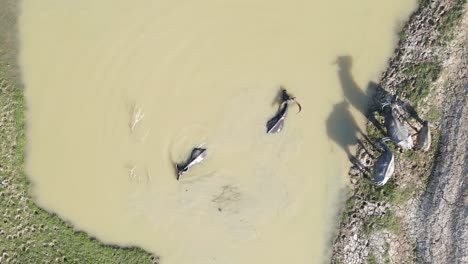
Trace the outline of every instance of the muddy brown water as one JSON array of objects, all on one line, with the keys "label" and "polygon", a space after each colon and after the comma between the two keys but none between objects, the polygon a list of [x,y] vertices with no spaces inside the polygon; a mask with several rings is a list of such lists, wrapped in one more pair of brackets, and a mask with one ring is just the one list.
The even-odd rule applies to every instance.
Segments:
[{"label": "muddy brown water", "polygon": [[[137,246],[161,256],[162,263],[320,263],[325,257],[340,190],[346,182],[347,159],[363,121],[362,111],[368,96],[366,88],[370,81],[376,81],[396,43],[398,28],[415,6],[415,1],[400,0],[390,1],[277,1],[258,0],[252,1],[121,1],[109,0],[95,1],[23,0],[20,20],[21,62],[27,101],[27,173],[32,183],[32,194],[39,205],[106,243]],[[291,108],[283,132],[273,135],[266,134],[266,122],[277,110],[274,100],[281,84],[298,98],[304,109],[299,115]],[[201,144],[207,148],[207,159],[177,181],[173,163],[185,159],[191,148]]]}]

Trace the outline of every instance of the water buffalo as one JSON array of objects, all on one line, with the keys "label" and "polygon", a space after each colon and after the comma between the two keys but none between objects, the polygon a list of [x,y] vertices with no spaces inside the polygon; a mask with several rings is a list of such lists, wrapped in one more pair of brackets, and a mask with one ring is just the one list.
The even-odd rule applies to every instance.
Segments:
[{"label": "water buffalo", "polygon": [[287,93],[286,89],[282,88],[281,93],[281,102],[278,110],[274,117],[271,118],[267,123],[267,133],[277,133],[281,131],[284,125],[284,120],[286,116],[288,109],[290,103],[293,103],[297,105],[299,109],[298,113],[300,112],[302,108],[295,98],[291,96]]},{"label": "water buffalo", "polygon": [[189,157],[185,163],[176,164],[177,178],[177,180],[179,180],[181,176],[185,173],[193,166],[203,161],[206,155],[206,150],[207,149],[198,147],[193,149]]},{"label": "water buffalo", "polygon": [[375,164],[374,183],[380,186],[384,185],[389,179],[393,174],[394,170],[394,155],[389,148],[389,147],[384,143],[390,139],[388,138],[384,138],[379,141],[379,144],[383,147],[384,151],[378,158]]},{"label": "water buffalo", "polygon": [[393,104],[386,104],[382,106],[384,111],[383,110],[385,120],[385,124],[387,131],[388,135],[393,142],[404,150],[412,149],[413,145],[413,141],[410,135],[406,126],[399,121],[395,114],[394,109],[396,106]]},{"label": "water buffalo", "polygon": [[419,150],[425,151],[429,150],[429,149],[431,145],[431,135],[429,127],[429,123],[427,120],[423,122],[423,127],[419,130],[418,135],[418,139],[417,137],[418,144],[417,146]]}]

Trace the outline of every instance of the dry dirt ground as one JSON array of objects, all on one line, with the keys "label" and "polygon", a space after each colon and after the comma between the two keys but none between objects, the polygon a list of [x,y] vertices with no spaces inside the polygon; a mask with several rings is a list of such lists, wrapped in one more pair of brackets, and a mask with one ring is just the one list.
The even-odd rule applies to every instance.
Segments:
[{"label": "dry dirt ground", "polygon": [[415,232],[417,244],[417,261],[423,263],[468,263],[468,181],[468,73],[468,17],[465,13],[461,26],[462,30],[454,41],[449,45],[443,65],[447,72],[445,83],[439,86],[438,92],[439,98],[445,98],[443,118],[440,125],[441,134],[436,165],[432,173],[428,188],[424,196],[420,207],[415,219],[410,219],[409,223]]},{"label": "dry dirt ground", "polygon": [[388,98],[388,94],[397,94],[402,107],[401,118],[407,122],[411,133],[416,133],[421,128],[421,120],[429,120],[433,139],[431,149],[427,152],[408,151],[402,152],[394,148],[395,156],[395,175],[383,188],[371,184],[373,160],[380,154],[372,143],[363,143],[355,156],[360,163],[349,170],[352,184],[339,228],[333,243],[332,263],[468,263],[468,232],[467,228],[468,204],[468,191],[467,187],[468,165],[468,18],[465,1],[420,1],[420,7],[412,16],[401,33],[401,41],[380,81],[374,103],[369,112],[368,135],[371,142],[385,135],[385,128],[381,132],[382,119],[377,106]]}]

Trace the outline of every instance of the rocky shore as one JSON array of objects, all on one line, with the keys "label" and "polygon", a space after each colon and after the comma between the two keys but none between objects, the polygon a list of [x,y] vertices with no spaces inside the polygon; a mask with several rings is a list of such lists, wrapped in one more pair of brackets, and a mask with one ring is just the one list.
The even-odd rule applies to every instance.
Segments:
[{"label": "rocky shore", "polygon": [[[357,163],[350,170],[351,185],[339,228],[333,242],[332,263],[468,263],[468,234],[467,230],[468,202],[467,178],[468,174],[468,66],[468,18],[465,1],[422,1],[400,34],[401,40],[386,70],[382,76],[368,114],[367,134],[368,140],[361,140],[356,155]],[[383,188],[371,184],[373,162],[379,154],[379,150],[372,142],[385,135],[378,105],[388,98],[389,93],[398,95],[403,109],[402,118],[406,120],[413,135],[420,129],[422,120],[429,120],[433,139],[429,152],[399,151],[395,149],[395,175]]]}]

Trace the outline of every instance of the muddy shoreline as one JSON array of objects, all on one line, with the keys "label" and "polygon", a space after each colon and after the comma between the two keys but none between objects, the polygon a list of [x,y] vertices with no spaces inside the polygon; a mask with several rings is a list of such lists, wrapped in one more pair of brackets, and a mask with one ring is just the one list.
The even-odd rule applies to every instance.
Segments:
[{"label": "muddy shoreline", "polygon": [[30,195],[29,190],[31,183],[27,178],[24,172],[25,142],[25,115],[26,107],[23,94],[24,88],[18,60],[18,49],[19,45],[18,30],[18,17],[20,13],[20,1],[10,0],[0,0],[0,165],[0,263],[149,263],[159,263],[158,257],[151,255],[140,249],[127,247],[127,248],[105,245],[87,234],[76,230],[66,222],[58,218],[55,214],[47,212],[36,205]]},{"label": "muddy shoreline", "polygon": [[466,115],[468,111],[467,40],[468,17],[466,13],[466,1],[420,1],[420,6],[413,14],[400,34],[401,40],[382,77],[368,115],[367,134],[372,141],[384,135],[381,130],[382,120],[377,107],[390,94],[398,94],[405,110],[402,116],[412,128],[411,133],[415,133],[421,126],[421,119],[430,120],[433,139],[431,149],[425,153],[412,152],[396,153],[396,167],[393,179],[382,188],[371,185],[373,159],[380,153],[371,143],[362,141],[356,153],[357,164],[350,169],[351,186],[338,231],[333,243],[332,263],[466,263],[468,259],[466,247],[468,236],[466,227],[467,215],[467,194],[468,157],[466,152],[468,124]]},{"label": "muddy shoreline", "polygon": [[[453,40],[446,40],[445,27],[447,18],[453,8],[467,1],[420,1],[423,5],[414,13],[401,35],[402,39],[380,83],[384,90],[394,92],[416,80],[417,76],[409,76],[405,71],[409,64],[435,62],[444,68],[435,82],[431,82],[429,95],[422,99],[417,110],[423,118],[431,117],[434,140],[431,152],[420,155],[398,154],[397,172],[389,188],[376,190],[362,184],[366,176],[354,167],[349,171],[353,187],[347,202],[342,223],[333,245],[332,263],[406,263],[410,262],[427,263],[467,263],[467,233],[466,229],[467,215],[467,196],[466,177],[468,173],[467,142],[467,63],[467,16],[465,12],[463,25],[447,31],[456,33]],[[57,217],[37,207],[28,194],[29,185],[23,172],[24,138],[24,105],[19,74],[15,62],[17,54],[10,47],[16,46],[16,1],[2,0],[0,5],[6,8],[0,14],[0,22],[8,21],[15,30],[0,35],[0,94],[5,100],[0,102],[2,112],[0,130],[0,135],[5,136],[0,149],[1,165],[0,205],[3,223],[0,227],[0,263],[36,262],[40,258],[44,263],[59,262],[83,263],[88,262],[111,263],[120,262],[157,263],[159,259],[138,249],[125,249],[104,245],[82,233],[76,231]],[[365,163],[369,156],[361,147],[356,156]],[[376,192],[398,192],[394,200]],[[392,225],[382,223],[377,219],[391,220]],[[377,94],[376,102],[383,99]],[[403,94],[403,100],[409,101]],[[417,127],[417,121],[411,120]]]}]

